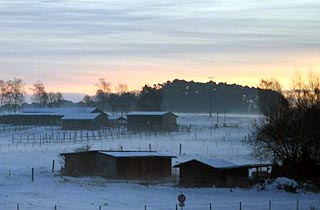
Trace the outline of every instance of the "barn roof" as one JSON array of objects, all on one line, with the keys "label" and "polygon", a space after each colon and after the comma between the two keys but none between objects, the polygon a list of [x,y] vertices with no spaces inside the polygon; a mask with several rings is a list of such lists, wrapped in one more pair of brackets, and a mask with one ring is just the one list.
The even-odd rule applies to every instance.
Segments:
[{"label": "barn roof", "polygon": [[175,158],[175,156],[170,155],[162,153],[161,153],[154,151],[101,151],[98,153],[114,157],[166,157]]},{"label": "barn roof", "polygon": [[178,116],[173,113],[168,111],[131,111],[133,112],[129,112],[128,111],[127,116],[162,116],[166,114],[170,114],[169,113],[174,115],[176,116]]},{"label": "barn roof", "polygon": [[245,168],[264,167],[273,165],[271,164],[250,164],[238,165],[233,163],[226,160],[220,159],[194,159],[174,165],[174,167],[179,167],[183,165],[190,164],[188,163],[196,161],[214,168],[220,169],[224,169],[241,168]]},{"label": "barn roof", "polygon": [[121,115],[117,115],[113,114],[114,115],[109,115],[108,118],[110,120],[125,120],[126,118],[125,117]]},{"label": "barn roof", "polygon": [[33,114],[37,113],[40,114],[48,114],[48,113],[61,115],[65,115],[77,113],[92,113],[97,110],[97,108],[89,107],[91,108],[83,107],[71,107],[69,108],[28,108],[21,110],[22,113],[26,113]]},{"label": "barn roof", "polygon": [[100,114],[101,113],[75,113],[71,114],[68,114],[61,118],[63,120],[93,120],[97,118]]},{"label": "barn roof", "polygon": [[167,154],[161,153],[154,151],[116,151],[98,150],[91,150],[93,151],[79,152],[69,153],[65,153],[59,154],[64,156],[67,155],[79,154],[90,153],[97,153],[109,156],[122,158],[133,157],[163,157],[172,158],[176,158],[176,156],[169,155]]}]

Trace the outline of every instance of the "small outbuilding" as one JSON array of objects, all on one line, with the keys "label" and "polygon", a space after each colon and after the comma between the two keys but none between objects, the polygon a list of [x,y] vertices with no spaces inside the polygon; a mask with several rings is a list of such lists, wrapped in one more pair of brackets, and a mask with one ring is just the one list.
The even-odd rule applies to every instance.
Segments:
[{"label": "small outbuilding", "polygon": [[108,125],[108,115],[104,113],[81,113],[77,114],[72,114],[66,115],[61,118],[62,125],[62,129],[65,130],[94,130],[99,129]]},{"label": "small outbuilding", "polygon": [[[98,108],[72,107],[74,108],[27,108],[20,111],[22,112],[12,114],[8,114],[5,116],[3,118],[6,123],[16,125],[26,125],[49,126],[62,126],[64,123],[64,129],[95,129],[106,124],[107,118],[108,115],[100,109]],[[63,124],[63,118],[65,121]]]},{"label": "small outbuilding", "polygon": [[254,168],[259,168],[269,166],[271,166],[267,164],[241,165],[237,165],[231,162],[225,160],[219,159],[205,159],[197,160],[199,159],[194,159],[189,161],[177,164],[174,167],[180,168],[180,174],[179,185],[186,187],[243,187],[248,187],[256,181],[249,178],[249,169]]},{"label": "small outbuilding", "polygon": [[112,179],[139,180],[156,180],[165,178],[171,176],[172,159],[176,156],[167,155],[152,151],[87,151],[89,152],[69,153],[65,153],[61,154],[65,161],[63,172],[64,175],[75,176],[88,176],[97,175]]},{"label": "small outbuilding", "polygon": [[165,111],[133,111],[135,112],[131,112],[127,113],[127,124],[128,130],[135,131],[172,131],[176,129],[177,127],[177,123],[176,121],[177,115],[171,112]]}]

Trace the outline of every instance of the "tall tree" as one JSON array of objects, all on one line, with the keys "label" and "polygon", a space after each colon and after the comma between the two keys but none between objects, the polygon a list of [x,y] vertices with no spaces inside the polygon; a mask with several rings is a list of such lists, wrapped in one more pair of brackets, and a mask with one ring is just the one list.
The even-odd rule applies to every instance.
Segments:
[{"label": "tall tree", "polygon": [[261,112],[265,115],[272,115],[276,113],[281,109],[285,108],[288,106],[288,102],[286,98],[284,97],[280,83],[276,80],[274,79],[266,80],[262,79],[260,82],[258,92],[258,104]]},{"label": "tall tree", "polygon": [[48,102],[48,95],[45,89],[45,88],[44,84],[40,81],[37,81],[37,82],[33,84],[33,88],[31,88],[33,92],[32,100],[33,102],[38,104],[40,107],[44,107],[47,106]]},{"label": "tall tree", "polygon": [[48,98],[48,103],[47,103],[49,107],[60,107],[62,105],[62,101],[64,100],[63,96],[60,92],[54,93],[55,92],[50,92],[47,94]]},{"label": "tall tree", "polygon": [[152,111],[157,111],[161,110],[162,103],[163,97],[162,99],[162,95],[159,89],[160,88],[155,85],[153,87],[146,85],[145,85],[142,90],[139,96],[139,99],[137,103],[136,108],[137,110]]},{"label": "tall tree", "polygon": [[19,107],[24,101],[24,96],[25,92],[24,89],[24,85],[22,79],[15,78],[12,80],[7,81],[8,88],[7,93],[8,104],[12,107],[13,112],[16,112]]},{"label": "tall tree", "polygon": [[[293,94],[294,100],[289,100],[289,103],[287,107],[281,109],[277,109],[274,114],[266,116],[262,122],[258,123],[255,128],[254,137],[251,142],[253,147],[255,156],[265,160],[267,159],[271,160],[280,165],[280,175],[301,179],[311,179],[320,175],[319,167],[320,167],[320,110],[320,100],[316,95],[319,91],[319,86],[315,85],[311,86],[307,84],[298,82],[295,87]],[[312,88],[317,87],[312,90]]]},{"label": "tall tree", "polygon": [[0,109],[2,109],[2,108],[5,103],[5,102],[7,95],[7,91],[8,87],[6,82],[2,80],[0,80]]},{"label": "tall tree", "polygon": [[100,108],[104,109],[105,111],[108,107],[108,102],[109,96],[111,92],[111,84],[108,82],[107,82],[105,78],[100,78],[98,83],[97,85],[98,89],[97,89],[95,97],[98,104]]}]

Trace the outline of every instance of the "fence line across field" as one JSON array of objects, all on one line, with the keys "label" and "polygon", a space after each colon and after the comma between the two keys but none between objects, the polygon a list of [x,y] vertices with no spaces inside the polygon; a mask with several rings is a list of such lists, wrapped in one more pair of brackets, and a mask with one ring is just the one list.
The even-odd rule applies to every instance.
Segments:
[{"label": "fence line across field", "polygon": [[[178,204],[147,204],[141,205],[128,203],[127,205],[110,206],[107,202],[100,204],[80,204],[76,205],[64,204],[52,204],[52,206],[46,205],[47,206],[41,205],[37,206],[33,203],[32,206],[21,204],[16,204],[16,210],[42,209],[43,210],[49,209],[58,210],[109,210],[119,208],[125,210],[134,210],[132,209],[141,210],[179,210],[183,209],[188,210],[257,210],[255,209],[264,210],[277,210],[281,209],[300,210],[314,210],[319,208],[320,201],[289,200],[291,201],[277,201],[255,202],[241,202],[243,201],[228,203],[228,204],[220,202],[219,203],[211,202],[200,204],[193,205],[192,203],[187,203],[185,207],[181,208]],[[14,206],[7,207],[10,209],[15,209]]]},{"label": "fence line across field", "polygon": [[113,139],[126,138],[133,137],[150,136],[148,137],[166,136],[177,135],[181,134],[190,133],[189,128],[185,127],[181,127],[178,131],[170,132],[134,132],[128,131],[124,128],[118,129],[120,128],[112,129],[104,129],[93,131],[82,131],[84,130],[76,131],[67,131],[55,130],[48,132],[38,132],[38,134],[34,132],[30,134],[26,133],[20,134],[12,134],[11,139],[12,144],[25,144],[23,143],[31,144],[36,143],[40,144],[44,144],[60,142],[65,142],[69,141],[69,142],[94,140]]}]

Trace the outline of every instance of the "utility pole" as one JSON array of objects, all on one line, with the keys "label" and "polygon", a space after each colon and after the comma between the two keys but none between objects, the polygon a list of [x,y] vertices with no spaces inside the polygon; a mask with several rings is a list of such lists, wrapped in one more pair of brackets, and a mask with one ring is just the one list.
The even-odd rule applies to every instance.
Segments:
[{"label": "utility pole", "polygon": [[[211,87],[209,87],[209,116],[211,119],[212,115],[212,98],[214,89],[212,90],[211,91]],[[216,77],[207,77],[210,79],[209,84],[210,86],[210,82]]]}]

